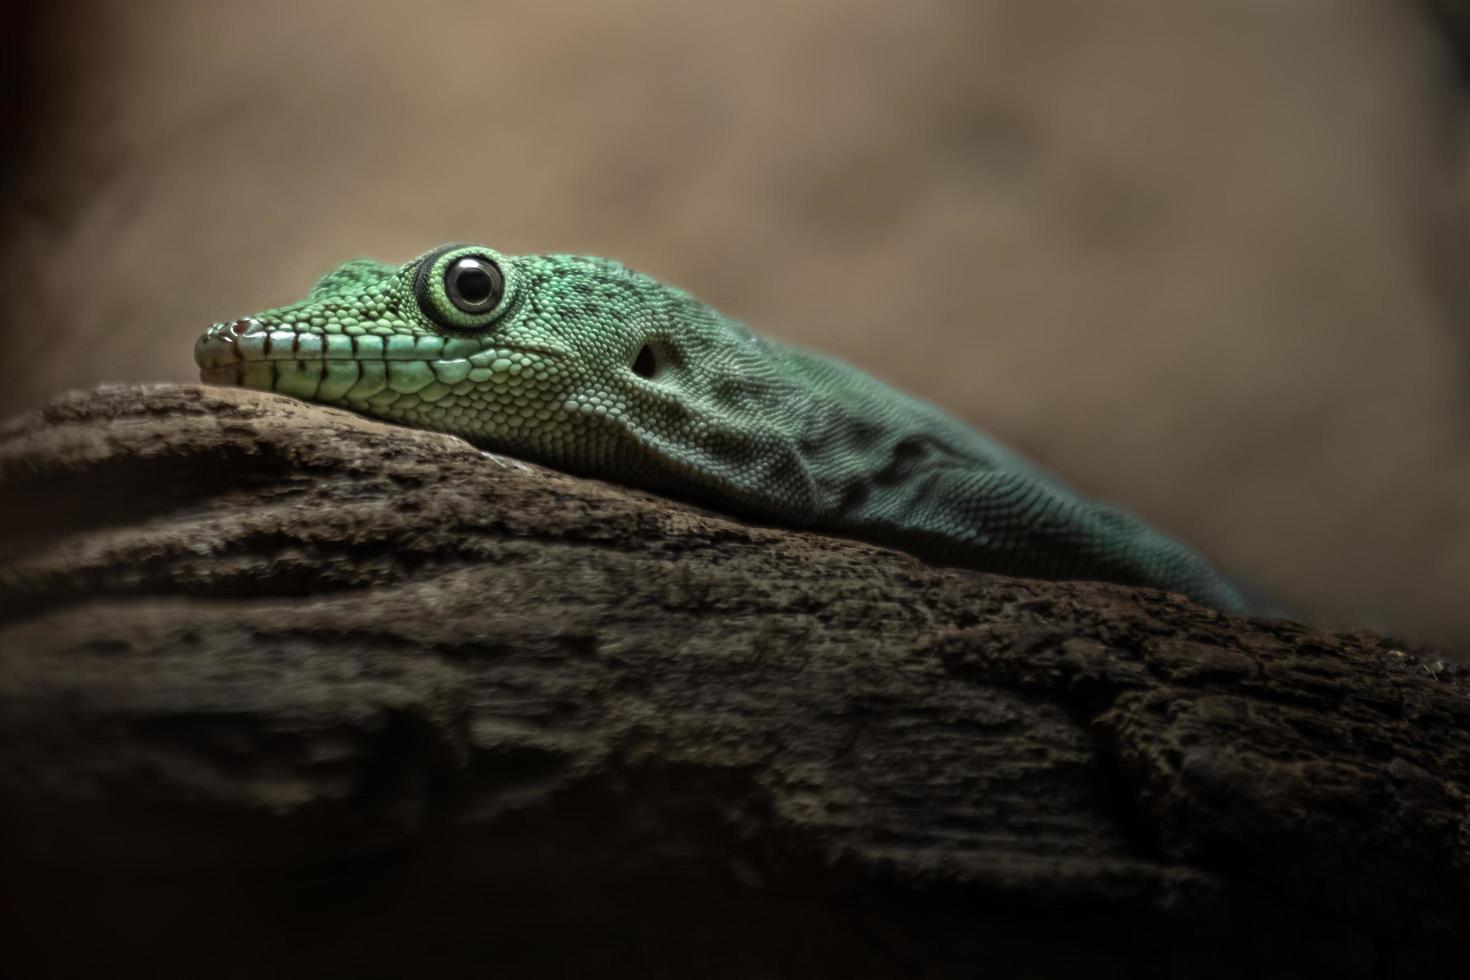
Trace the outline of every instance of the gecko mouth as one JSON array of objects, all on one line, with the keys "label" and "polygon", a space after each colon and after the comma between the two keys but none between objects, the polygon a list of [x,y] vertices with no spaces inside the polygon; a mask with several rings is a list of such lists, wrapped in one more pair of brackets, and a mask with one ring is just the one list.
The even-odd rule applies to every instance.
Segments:
[{"label": "gecko mouth", "polygon": [[534,367],[537,361],[565,357],[561,350],[520,345],[492,347],[469,341],[425,335],[331,334],[265,330],[258,321],[247,319],[214,324],[195,344],[194,354],[201,382],[243,387],[327,400],[366,396],[386,388],[410,394],[432,384],[448,385],[486,380],[496,374],[516,375]]},{"label": "gecko mouth", "polygon": [[199,373],[200,380],[206,384],[244,386],[243,367],[245,362],[239,361],[233,364],[201,367]]}]

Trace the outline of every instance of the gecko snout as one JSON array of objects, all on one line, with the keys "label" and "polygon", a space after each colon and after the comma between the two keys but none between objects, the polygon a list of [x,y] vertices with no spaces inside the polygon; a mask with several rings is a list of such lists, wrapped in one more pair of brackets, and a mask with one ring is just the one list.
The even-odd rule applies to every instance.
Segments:
[{"label": "gecko snout", "polygon": [[201,380],[212,383],[240,383],[238,369],[245,357],[235,339],[247,336],[261,327],[260,321],[251,318],[243,318],[228,322],[215,322],[197,340],[194,349],[194,359],[200,370]]}]

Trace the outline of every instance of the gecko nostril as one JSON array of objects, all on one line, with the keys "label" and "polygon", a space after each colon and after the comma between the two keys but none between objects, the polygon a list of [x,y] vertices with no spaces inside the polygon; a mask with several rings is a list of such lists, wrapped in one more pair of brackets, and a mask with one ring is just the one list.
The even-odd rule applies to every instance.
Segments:
[{"label": "gecko nostril", "polygon": [[227,329],[229,333],[235,336],[242,336],[250,332],[259,322],[251,318],[241,318],[228,325]]}]

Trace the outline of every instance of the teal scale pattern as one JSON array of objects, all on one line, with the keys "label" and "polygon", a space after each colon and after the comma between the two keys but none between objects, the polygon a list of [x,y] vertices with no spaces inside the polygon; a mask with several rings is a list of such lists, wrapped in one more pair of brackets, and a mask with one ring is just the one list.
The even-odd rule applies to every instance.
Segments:
[{"label": "teal scale pattern", "polygon": [[[456,434],[484,448],[573,472],[680,496],[759,521],[837,533],[904,549],[928,560],[1019,576],[1101,580],[1167,589],[1229,613],[1263,612],[1198,553],[1120,509],[1087,499],[1026,459],[938,409],[840,361],[764,339],[684,291],[607,259],[568,255],[508,256],[481,245],[442,246],[402,266],[355,259],[320,279],[303,302],[211,326],[195,344],[203,381],[274,391],[400,424]],[[458,308],[446,290],[451,270],[466,257],[494,263],[503,276],[503,291],[493,307],[477,313]]]}]

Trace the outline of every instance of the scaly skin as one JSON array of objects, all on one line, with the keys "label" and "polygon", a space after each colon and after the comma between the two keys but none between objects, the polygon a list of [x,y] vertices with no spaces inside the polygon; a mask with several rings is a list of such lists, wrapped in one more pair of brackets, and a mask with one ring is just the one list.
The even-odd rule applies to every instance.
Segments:
[{"label": "scaly skin", "polygon": [[203,381],[275,391],[411,426],[453,433],[491,450],[575,472],[697,499],[729,511],[786,526],[815,528],[895,546],[932,560],[1022,576],[1096,579],[1164,588],[1225,611],[1250,612],[1248,600],[1199,555],[1122,511],[1081,498],[1044,471],[953,418],[843,363],[760,338],[688,294],[609,260],[566,255],[506,256],[480,245],[443,246],[401,267],[356,259],[324,277],[300,303],[211,327],[194,348]]}]

